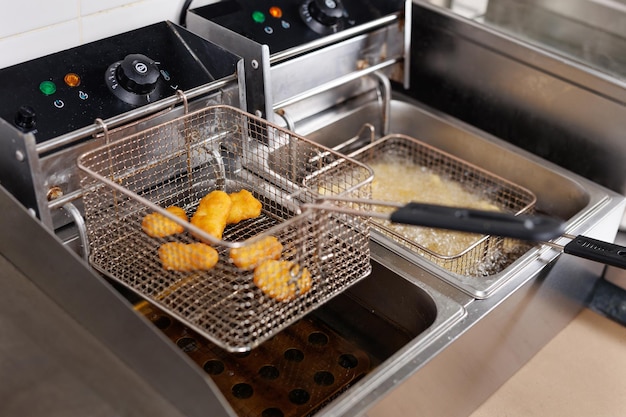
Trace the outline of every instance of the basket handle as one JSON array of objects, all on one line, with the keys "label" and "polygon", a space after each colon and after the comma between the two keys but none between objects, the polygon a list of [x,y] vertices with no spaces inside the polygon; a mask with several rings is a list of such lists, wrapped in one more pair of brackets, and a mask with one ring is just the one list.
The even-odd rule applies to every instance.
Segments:
[{"label": "basket handle", "polygon": [[390,214],[388,219],[392,222],[453,230],[473,233],[477,233],[514,238],[531,241],[545,241],[561,236],[564,231],[564,223],[560,220],[552,217],[533,215],[516,215],[508,213],[442,206],[412,202],[401,207]]},{"label": "basket handle", "polygon": [[[551,240],[562,235],[564,231],[564,222],[557,218],[535,215],[516,215],[512,213],[497,212],[413,202],[406,204],[395,202],[332,196],[325,196],[321,202],[314,204],[304,204],[305,208],[321,209],[353,215],[378,218],[404,224],[492,235],[539,242]],[[330,203],[328,201],[338,201],[365,205],[386,206],[396,208],[390,213],[384,213],[357,209]]]}]

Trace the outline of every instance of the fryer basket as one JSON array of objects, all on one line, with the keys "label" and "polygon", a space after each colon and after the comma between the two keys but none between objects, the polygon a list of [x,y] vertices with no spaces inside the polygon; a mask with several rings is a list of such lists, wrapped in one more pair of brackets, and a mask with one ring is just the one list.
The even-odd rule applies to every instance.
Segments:
[{"label": "fryer basket", "polygon": [[[460,185],[464,190],[505,212],[516,214],[533,214],[536,196],[529,190],[472,164],[409,136],[401,134],[390,134],[350,154],[351,158],[371,166],[379,162],[392,162],[399,165],[405,164],[416,167]],[[417,241],[409,239],[394,226],[383,220],[372,219],[371,224],[372,228],[383,236],[453,273],[460,275],[477,277],[491,275],[501,271],[518,255],[528,250],[530,244],[509,238],[486,235],[475,235],[475,241],[456,253],[443,254],[429,248]],[[411,201],[422,201],[418,189]],[[450,205],[445,201],[436,200],[425,202],[444,205]],[[390,200],[408,203],[395,196],[390,196]],[[376,239],[376,232],[371,236]]]},{"label": "fryer basket", "polygon": [[[91,254],[90,263],[96,269],[164,310],[217,345],[229,351],[248,351],[370,273],[369,250],[369,224],[367,219],[319,210],[300,210],[302,204],[316,200],[321,187],[335,195],[369,198],[372,172],[368,167],[249,114],[228,106],[214,106],[195,112],[88,152],[79,157],[85,216]],[[309,270],[312,284],[309,290],[290,301],[280,301],[265,294],[253,282],[254,272],[237,268],[229,257],[230,250],[256,242],[268,236],[275,236],[283,244],[282,258]],[[250,191],[263,205],[261,216],[226,227],[222,239],[217,239],[198,228],[171,215],[165,208],[174,204],[183,208],[190,218],[201,198],[211,191],[220,190],[231,193],[242,189]],[[208,243],[218,251],[219,259],[214,268],[207,271],[182,272],[163,269],[158,254],[159,247],[168,242],[192,243],[200,240]],[[163,238],[149,237],[141,228],[142,219],[151,212],[156,212],[184,226],[184,232]]]}]

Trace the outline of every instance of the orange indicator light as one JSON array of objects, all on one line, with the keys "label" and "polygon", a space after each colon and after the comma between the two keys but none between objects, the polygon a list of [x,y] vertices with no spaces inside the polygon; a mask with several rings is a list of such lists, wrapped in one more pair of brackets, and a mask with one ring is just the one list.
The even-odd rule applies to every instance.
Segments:
[{"label": "orange indicator light", "polygon": [[282,10],[280,7],[272,6],[271,8],[270,6],[269,13],[270,15],[275,18],[281,18],[283,14]]},{"label": "orange indicator light", "polygon": [[80,85],[81,80],[79,76],[77,74],[73,73],[69,73],[64,76],[64,81],[68,86],[72,87],[76,87]]}]

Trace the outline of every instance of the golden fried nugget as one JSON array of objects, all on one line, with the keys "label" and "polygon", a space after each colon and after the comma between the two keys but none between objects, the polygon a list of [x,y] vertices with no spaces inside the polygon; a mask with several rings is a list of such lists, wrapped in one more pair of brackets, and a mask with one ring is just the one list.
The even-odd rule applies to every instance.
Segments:
[{"label": "golden fried nugget", "polygon": [[226,225],[232,203],[230,197],[226,192],[219,190],[214,190],[200,200],[198,207],[191,220],[191,223],[218,239],[221,239]]},{"label": "golden fried nugget", "polygon": [[[145,216],[142,221],[142,230],[150,236],[160,238],[184,232],[184,227],[180,225],[159,213],[154,212]],[[175,216],[185,221],[189,221],[184,209],[176,206],[171,206],[165,209]]]},{"label": "golden fried nugget", "polygon": [[253,280],[254,284],[270,297],[282,301],[291,301],[296,297],[304,294],[310,290],[312,282],[310,273],[306,267],[302,268],[293,262],[284,260],[267,260],[262,263],[255,269]]},{"label": "golden fried nugget", "polygon": [[196,242],[188,245],[190,253],[190,261],[195,270],[207,270],[213,268],[217,264],[219,257],[217,250],[210,246],[206,244],[200,242]]},{"label": "golden fried nugget", "polygon": [[250,245],[239,248],[232,248],[229,256],[235,265],[240,268],[246,270],[251,270],[255,268],[263,262],[267,260],[276,260],[280,258],[284,246],[279,242],[277,238],[273,236],[268,236]]},{"label": "golden fried nugget", "polygon": [[241,222],[241,221],[258,217],[261,213],[262,203],[253,196],[253,194],[243,188],[240,192],[229,194],[232,204],[227,221],[227,224],[235,224]]},{"label": "golden fried nugget", "polygon": [[159,247],[158,252],[163,268],[167,270],[172,270],[186,272],[197,270],[207,270],[211,269],[217,264],[219,257],[218,252],[210,246],[199,242],[188,244],[177,242],[168,242]]},{"label": "golden fried nugget", "polygon": [[158,252],[163,268],[167,270],[186,271],[191,271],[188,255],[187,245],[179,242],[169,242],[159,246]]}]

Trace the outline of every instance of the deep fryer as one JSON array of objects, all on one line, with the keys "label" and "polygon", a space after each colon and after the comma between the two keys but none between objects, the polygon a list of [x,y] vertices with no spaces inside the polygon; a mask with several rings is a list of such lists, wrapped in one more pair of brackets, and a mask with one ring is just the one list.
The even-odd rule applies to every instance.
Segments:
[{"label": "deep fryer", "polygon": [[[254,114],[273,120],[317,143],[341,142],[353,136],[365,122],[376,126],[376,134],[400,133],[416,138],[533,191],[537,198],[537,210],[563,220],[567,232],[611,240],[624,206],[623,197],[414,100],[422,92],[439,91],[428,76],[439,70],[448,86],[481,80],[471,70],[487,62],[474,57],[498,56],[492,70],[524,79],[524,70],[499,67],[514,54],[517,67],[526,65],[528,49],[517,43],[500,54],[501,42],[481,50],[483,42],[507,41],[492,33],[480,30],[460,19],[453,19],[417,2],[405,2],[407,14],[393,12],[319,38],[302,48],[276,50],[271,43],[282,31],[281,20],[266,15],[266,25],[251,26],[266,38],[261,42],[231,30],[221,31],[217,22],[193,29],[243,58],[237,66],[245,73],[247,94],[237,93],[236,76],[214,85],[216,94],[207,100],[191,100],[191,108],[231,98]],[[479,278],[454,274],[415,255],[394,241],[376,239],[369,243],[372,274],[338,294],[305,318],[322,321],[370,358],[369,369],[312,411],[313,399],[302,405],[309,387],[278,385],[296,394],[282,403],[305,414],[313,411],[319,415],[381,415],[381,409],[401,396],[424,415],[467,415],[555,334],[577,313],[601,272],[601,266],[565,255],[546,245],[533,245],[501,272]],[[71,352],[84,360],[61,360],[67,368],[89,377],[80,379],[118,410],[149,410],[153,416],[175,408],[185,415],[233,415],[259,400],[241,378],[256,372],[255,351],[222,362],[224,370],[219,390],[211,373],[215,370],[204,348],[208,342],[173,319],[168,329],[160,314],[149,314],[150,323],[130,308],[119,292],[132,299],[123,289],[102,280],[47,233],[8,199],[1,198],[6,215],[1,219],[7,240],[1,241],[3,258],[21,270],[78,324],[71,333],[63,326]],[[184,95],[174,95],[156,106],[162,113],[118,130],[121,124],[93,124],[80,140],[95,147],[104,143],[106,134],[114,141],[184,114]],[[41,161],[46,173],[67,173],[56,164],[58,149],[44,144],[50,158],[31,158],[32,153],[23,153],[29,169]],[[134,373],[134,385],[126,378],[106,378],[114,373],[97,364],[112,364],[102,352],[111,352]],[[498,94],[512,92],[490,71],[483,71],[487,80],[478,90],[464,91],[463,100],[484,99],[481,88],[498,84]],[[70,200],[82,209],[78,191],[60,196],[55,188],[48,206],[56,216]],[[42,340],[68,321],[53,321],[49,304],[37,303],[46,325],[38,338]],[[264,161],[299,180],[308,174],[290,159]],[[102,348],[92,362],[80,352],[86,337],[75,337],[78,331],[97,340]],[[22,144],[23,133],[15,134],[11,116],[0,125],[6,145]],[[3,157],[23,175],[26,165],[15,158],[20,152],[12,147]],[[56,353],[60,338],[54,339],[36,362]],[[272,400],[257,411],[276,414],[282,407]],[[50,375],[35,371],[37,387],[49,386]],[[584,81],[567,85],[572,92],[587,86]],[[286,360],[281,347],[269,361]],[[72,161],[88,149],[81,148],[64,160]],[[44,178],[61,179],[65,176],[46,175],[38,184],[49,185]],[[153,396],[134,395],[149,386]],[[5,308],[20,301],[5,297]],[[543,61],[534,58],[533,69],[537,72]],[[559,83],[569,83],[568,74],[560,74]],[[152,407],[145,407],[147,398],[155,399]],[[268,24],[275,32],[271,35],[263,31]],[[237,372],[247,363],[251,372]],[[293,192],[292,180],[282,184]],[[444,57],[466,58],[462,63]],[[69,226],[57,232],[64,238]],[[601,98],[590,101],[596,109]],[[288,23],[300,22],[284,15]],[[30,375],[28,365],[20,375]],[[249,6],[263,8],[263,1]],[[228,1],[230,7],[244,2]],[[410,79],[413,88],[404,89]],[[448,96],[445,88],[438,97]],[[225,401],[236,397],[237,404]]]}]

